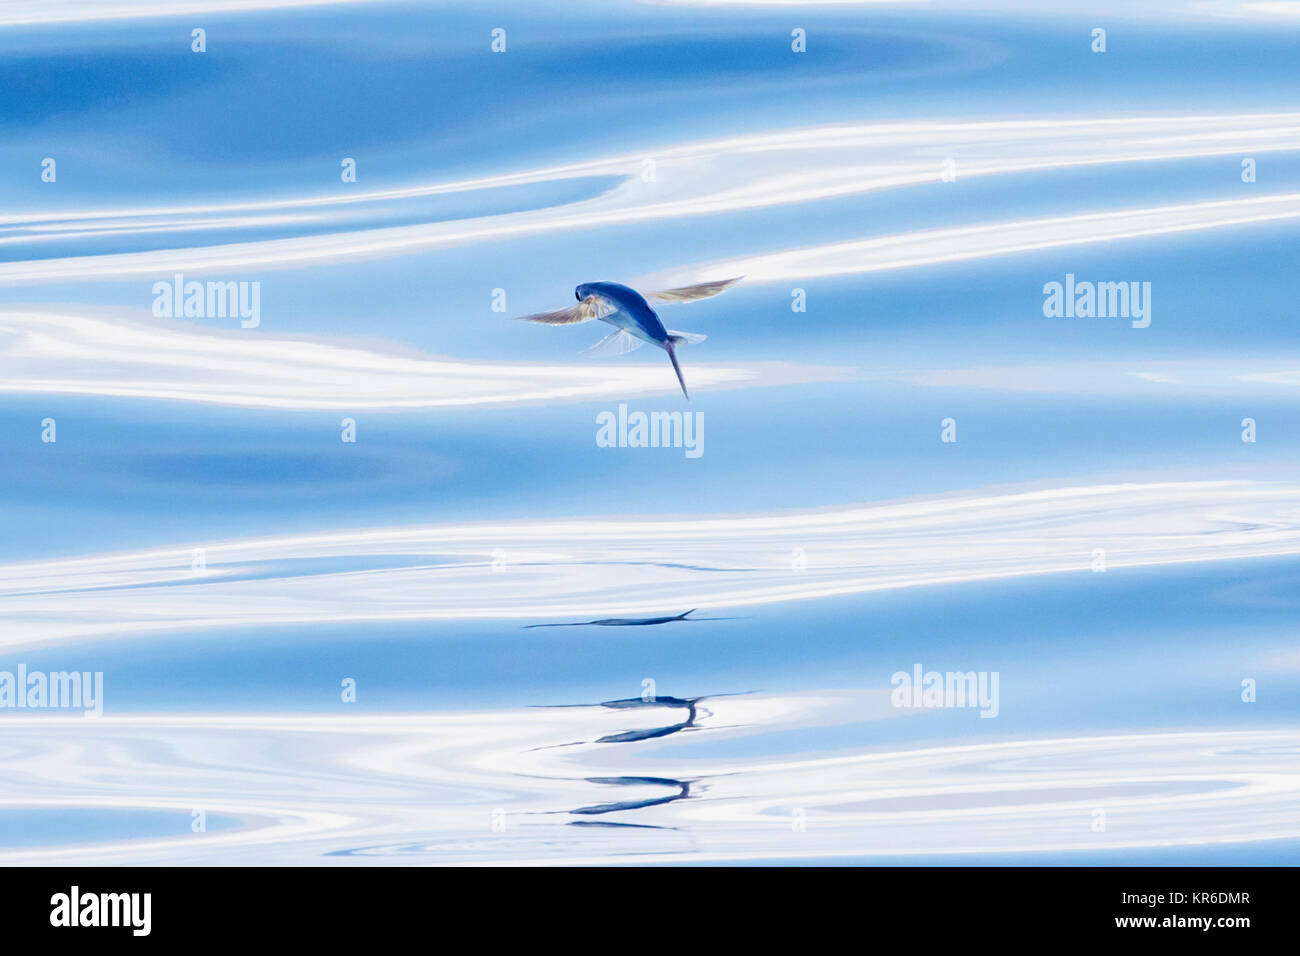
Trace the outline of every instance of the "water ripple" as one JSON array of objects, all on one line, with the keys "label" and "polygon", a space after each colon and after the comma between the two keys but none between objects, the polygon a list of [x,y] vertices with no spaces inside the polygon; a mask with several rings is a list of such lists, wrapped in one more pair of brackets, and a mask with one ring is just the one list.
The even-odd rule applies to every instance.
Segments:
[{"label": "water ripple", "polygon": [[[1112,569],[1300,554],[1300,486],[1278,482],[1219,481],[1077,486],[1013,494],[973,493],[804,513],[709,516],[670,520],[542,520],[512,523],[405,527],[190,544],[185,549],[141,551],[0,566],[0,599],[8,625],[0,645],[26,645],[78,638],[311,622],[478,619],[586,619],[659,616],[668,608],[731,608],[904,588],[1091,570],[1099,548]],[[381,566],[325,572],[319,561],[384,556]],[[193,571],[193,548],[204,549],[205,569]],[[293,572],[295,562],[311,562],[302,575]],[[803,548],[803,564],[792,562],[794,548]]]},{"label": "water ripple", "polygon": [[[0,806],[15,808],[148,809],[173,812],[177,835],[0,849],[4,863],[247,863],[303,864],[394,859],[443,863],[727,860],[1089,850],[1284,840],[1300,836],[1300,767],[1277,758],[1300,747],[1296,730],[1122,734],[785,757],[711,759],[676,756],[669,741],[604,744],[610,726],[627,726],[636,712],[592,707],[375,718],[167,716],[103,718],[95,721],[25,718],[8,721],[24,735],[20,751],[7,742],[6,757],[24,757],[0,787]],[[757,734],[802,722],[823,722],[827,709],[855,696],[716,698],[698,733]],[[191,812],[197,809],[239,821],[216,832],[190,833]],[[858,693],[859,709],[879,708],[882,691]],[[575,747],[544,746],[576,737],[595,740]],[[627,793],[617,800],[598,799],[612,787]],[[1095,830],[1096,811],[1104,811],[1108,825]],[[594,815],[613,826],[587,827]]]}]

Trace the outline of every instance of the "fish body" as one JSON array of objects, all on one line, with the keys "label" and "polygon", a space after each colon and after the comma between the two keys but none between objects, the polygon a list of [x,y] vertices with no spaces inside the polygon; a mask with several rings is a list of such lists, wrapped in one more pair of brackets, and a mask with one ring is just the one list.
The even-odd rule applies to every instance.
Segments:
[{"label": "fish body", "polygon": [[675,350],[676,345],[688,341],[688,337],[669,332],[655,311],[641,294],[628,286],[613,282],[600,281],[580,284],[575,290],[575,296],[580,303],[594,296],[599,301],[613,306],[614,310],[596,317],[619,330],[613,337],[624,334],[664,349],[668,355],[684,396],[690,398]]},{"label": "fish body", "polygon": [[643,294],[632,288],[616,282],[600,281],[582,283],[575,288],[576,307],[522,316],[523,320],[552,325],[568,325],[598,319],[614,327],[614,331],[586,352],[622,354],[648,344],[662,348],[668,355],[684,396],[690,398],[676,353],[676,346],[703,341],[704,335],[672,331],[666,328],[647,298],[673,302],[686,302],[718,295],[740,279],[734,278]]},{"label": "fish body", "polygon": [[575,288],[575,297],[581,301],[593,295],[616,307],[614,312],[597,316],[601,321],[627,332],[646,343],[666,347],[669,340],[669,333],[658,315],[641,294],[628,286],[613,282],[601,281],[581,284]]}]

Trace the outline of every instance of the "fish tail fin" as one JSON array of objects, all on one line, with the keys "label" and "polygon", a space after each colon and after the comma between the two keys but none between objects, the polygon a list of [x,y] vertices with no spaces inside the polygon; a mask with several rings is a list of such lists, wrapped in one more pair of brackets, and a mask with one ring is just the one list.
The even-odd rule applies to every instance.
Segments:
[{"label": "fish tail fin", "polygon": [[665,343],[664,347],[669,357],[685,397],[689,402],[690,398],[678,360],[675,353],[675,342],[670,339]]}]

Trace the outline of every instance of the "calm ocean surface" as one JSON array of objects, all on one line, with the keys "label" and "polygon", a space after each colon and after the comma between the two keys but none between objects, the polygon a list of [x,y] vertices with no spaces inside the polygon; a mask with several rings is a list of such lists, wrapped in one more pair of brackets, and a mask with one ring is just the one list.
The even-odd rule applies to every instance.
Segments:
[{"label": "calm ocean surface", "polygon": [[[1295,246],[1300,223],[1300,17],[1293,3],[1174,2],[1041,12],[1037,4],[341,3],[242,10],[232,2],[0,2],[0,862],[93,864],[802,863],[1294,864],[1300,861],[1300,357]],[[550,327],[511,318],[571,305],[577,283],[612,279],[645,291],[745,275],[723,296],[659,309],[666,326],[709,336],[680,350],[689,404],[661,351],[581,357],[609,328],[599,323]],[[642,412],[693,416],[692,446],[602,447],[597,420]],[[1128,309],[1100,318],[1044,314],[1048,283],[1123,283]],[[93,706],[36,706],[24,676],[78,672],[99,690]],[[243,283],[245,312],[210,309],[207,283]],[[193,312],[172,308],[175,282],[204,284]],[[641,626],[586,624],[687,612],[687,620]],[[909,690],[915,672],[938,674],[938,698]]]}]

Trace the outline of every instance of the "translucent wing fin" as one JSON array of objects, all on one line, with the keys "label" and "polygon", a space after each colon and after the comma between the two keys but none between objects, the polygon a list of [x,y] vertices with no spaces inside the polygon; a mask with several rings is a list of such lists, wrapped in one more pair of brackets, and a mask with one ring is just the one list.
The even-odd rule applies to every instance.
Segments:
[{"label": "translucent wing fin", "polygon": [[612,306],[599,296],[589,296],[570,308],[518,317],[519,320],[555,325],[575,324],[597,319],[614,311]]},{"label": "translucent wing fin", "polygon": [[622,355],[635,350],[641,347],[645,343],[623,329],[619,329],[605,337],[594,345],[582,351],[582,354],[593,356]]},{"label": "translucent wing fin", "polygon": [[666,290],[647,293],[645,298],[673,302],[685,302],[712,297],[722,293],[744,277],[739,277]]}]

